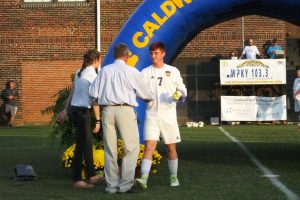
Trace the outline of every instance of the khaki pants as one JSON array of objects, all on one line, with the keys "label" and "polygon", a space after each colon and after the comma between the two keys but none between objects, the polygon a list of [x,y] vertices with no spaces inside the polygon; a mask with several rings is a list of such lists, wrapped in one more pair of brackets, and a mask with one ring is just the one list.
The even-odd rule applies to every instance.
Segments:
[{"label": "khaki pants", "polygon": [[[136,165],[139,152],[139,136],[136,115],[133,108],[129,106],[105,106],[102,111],[102,126],[104,135],[105,167],[104,166],[105,177],[107,184],[106,191],[112,193],[119,191],[124,192],[128,190],[133,186],[134,182],[134,178]],[[117,161],[118,157],[117,146],[117,138],[118,140],[117,130],[124,144],[125,155],[122,160],[122,165],[120,170]]]}]

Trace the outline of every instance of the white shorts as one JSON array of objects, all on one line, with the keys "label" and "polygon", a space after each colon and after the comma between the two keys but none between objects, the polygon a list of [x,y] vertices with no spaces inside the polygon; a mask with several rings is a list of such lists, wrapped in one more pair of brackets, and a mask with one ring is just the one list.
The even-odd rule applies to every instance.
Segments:
[{"label": "white shorts", "polygon": [[144,141],[147,140],[154,140],[159,141],[161,136],[165,144],[171,144],[181,142],[181,139],[179,129],[177,122],[173,123],[167,122],[165,120],[157,119],[147,119],[145,120],[144,131]]},{"label": "white shorts", "polygon": [[11,116],[16,116],[17,111],[17,107],[15,106],[13,106],[9,104],[5,104],[5,113],[10,113]]}]

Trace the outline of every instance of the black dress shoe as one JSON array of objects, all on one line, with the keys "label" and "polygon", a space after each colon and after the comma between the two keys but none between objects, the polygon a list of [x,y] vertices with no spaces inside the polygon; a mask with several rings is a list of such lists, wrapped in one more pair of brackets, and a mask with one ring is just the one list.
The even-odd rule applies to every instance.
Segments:
[{"label": "black dress shoe", "polygon": [[124,192],[123,191],[119,191],[116,193],[121,194],[125,194],[134,193],[138,193],[139,191],[132,188]]}]

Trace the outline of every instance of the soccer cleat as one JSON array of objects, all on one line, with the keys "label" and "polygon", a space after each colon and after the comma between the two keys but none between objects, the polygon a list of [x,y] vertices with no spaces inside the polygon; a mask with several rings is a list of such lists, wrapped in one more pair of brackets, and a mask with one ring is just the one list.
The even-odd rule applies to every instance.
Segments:
[{"label": "soccer cleat", "polygon": [[147,188],[147,179],[148,177],[143,176],[139,179],[135,179],[135,181],[136,185],[137,185],[143,189],[146,190]]},{"label": "soccer cleat", "polygon": [[175,186],[179,186],[179,182],[177,176],[171,175],[170,178],[170,186],[177,187]]}]

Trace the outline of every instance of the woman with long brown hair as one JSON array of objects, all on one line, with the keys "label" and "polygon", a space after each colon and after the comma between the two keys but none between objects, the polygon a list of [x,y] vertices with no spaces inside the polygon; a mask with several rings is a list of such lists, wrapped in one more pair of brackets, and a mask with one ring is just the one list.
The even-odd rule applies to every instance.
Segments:
[{"label": "woman with long brown hair", "polygon": [[[76,145],[74,153],[73,168],[73,186],[76,188],[91,188],[101,179],[95,172],[93,164],[93,155],[92,148],[93,146],[91,128],[91,115],[92,99],[89,94],[89,85],[93,82],[97,75],[96,71],[100,64],[100,52],[95,49],[91,49],[86,52],[83,57],[83,63],[81,68],[77,70],[74,82],[69,96],[65,106],[64,110],[58,114],[57,119],[58,122],[64,119],[68,112],[70,118],[74,124],[76,128],[77,133],[76,138]],[[89,179],[89,183],[82,180],[82,168],[83,158],[86,166],[87,175]],[[96,116],[96,126],[94,132],[98,132],[100,128],[100,116]]]}]

